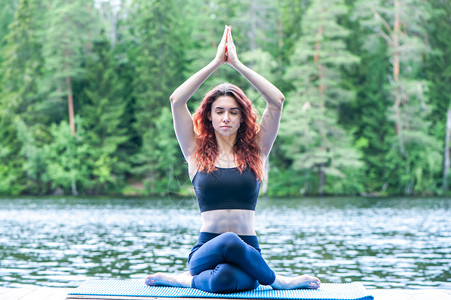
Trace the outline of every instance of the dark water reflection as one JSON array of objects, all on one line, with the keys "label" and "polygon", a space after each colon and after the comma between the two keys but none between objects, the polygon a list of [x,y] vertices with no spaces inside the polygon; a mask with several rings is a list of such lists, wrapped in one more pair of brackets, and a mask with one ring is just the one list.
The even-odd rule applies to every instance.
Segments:
[{"label": "dark water reflection", "polygon": [[[450,199],[423,199],[325,198],[271,199],[261,198],[257,208],[256,219],[262,253],[274,270],[285,275],[304,273],[316,274],[324,282],[338,282],[361,281],[369,288],[411,288],[428,287],[451,288],[451,242]],[[193,199],[70,199],[53,198],[49,199],[0,199],[0,282],[1,286],[16,287],[34,285],[61,287],[76,287],[84,280],[92,278],[112,279],[144,278],[146,274],[159,271],[168,272],[180,272],[186,269],[186,258],[192,246],[196,241],[200,224],[198,209]]]}]

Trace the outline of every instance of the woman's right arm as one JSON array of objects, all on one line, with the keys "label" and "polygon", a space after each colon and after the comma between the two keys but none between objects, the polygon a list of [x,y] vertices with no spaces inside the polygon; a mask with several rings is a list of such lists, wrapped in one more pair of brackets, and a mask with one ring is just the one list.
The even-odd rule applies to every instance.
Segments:
[{"label": "woman's right arm", "polygon": [[170,97],[175,132],[183,154],[186,160],[194,153],[196,145],[195,140],[196,138],[191,114],[188,109],[187,102],[207,78],[223,64],[226,62],[225,49],[227,34],[227,26],[226,28],[218,48],[216,56],[209,64],[193,75],[175,90]]}]

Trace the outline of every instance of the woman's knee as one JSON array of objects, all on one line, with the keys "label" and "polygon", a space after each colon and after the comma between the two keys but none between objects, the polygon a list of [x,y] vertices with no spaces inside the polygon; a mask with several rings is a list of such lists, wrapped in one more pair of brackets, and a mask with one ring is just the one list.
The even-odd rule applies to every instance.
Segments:
[{"label": "woman's knee", "polygon": [[221,264],[217,266],[214,272],[215,273],[210,282],[210,290],[215,293],[227,293],[236,292],[240,291],[253,289],[258,286],[258,282],[242,270],[235,266],[228,264]]},{"label": "woman's knee", "polygon": [[232,232],[227,232],[220,235],[221,241],[221,246],[223,250],[227,253],[234,255],[241,255],[246,248],[246,243],[236,234]]},{"label": "woman's knee", "polygon": [[214,271],[214,275],[210,281],[210,290],[215,293],[227,292],[233,290],[234,290],[234,286],[236,281],[235,275],[231,266],[227,264],[219,264]]}]

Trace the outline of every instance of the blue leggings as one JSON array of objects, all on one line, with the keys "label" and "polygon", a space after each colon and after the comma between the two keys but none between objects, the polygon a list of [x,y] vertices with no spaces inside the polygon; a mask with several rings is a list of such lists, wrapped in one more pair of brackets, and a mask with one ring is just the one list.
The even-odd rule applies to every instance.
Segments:
[{"label": "blue leggings", "polygon": [[197,243],[193,248],[189,256],[188,263],[189,270],[193,277],[191,286],[204,291],[218,293],[228,293],[254,289],[260,284],[265,285],[271,285],[275,280],[275,274],[266,263],[260,253],[258,241],[256,236],[239,236],[234,233],[229,232],[220,234],[201,232]]}]

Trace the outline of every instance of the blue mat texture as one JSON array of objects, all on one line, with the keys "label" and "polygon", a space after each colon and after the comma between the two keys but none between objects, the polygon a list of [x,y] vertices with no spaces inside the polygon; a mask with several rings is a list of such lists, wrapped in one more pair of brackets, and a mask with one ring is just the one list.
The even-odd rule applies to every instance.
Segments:
[{"label": "blue mat texture", "polygon": [[220,298],[243,299],[311,299],[323,300],[327,299],[354,300],[370,300],[374,299],[361,283],[346,283],[342,284],[322,283],[320,289],[316,290],[303,289],[287,290],[274,290],[268,286],[260,286],[254,290],[236,293],[227,294],[211,293],[192,288],[182,288],[159,286],[149,286],[145,285],[144,280],[87,280],[72,292],[68,295],[87,295],[106,296],[151,297],[184,298]]}]

